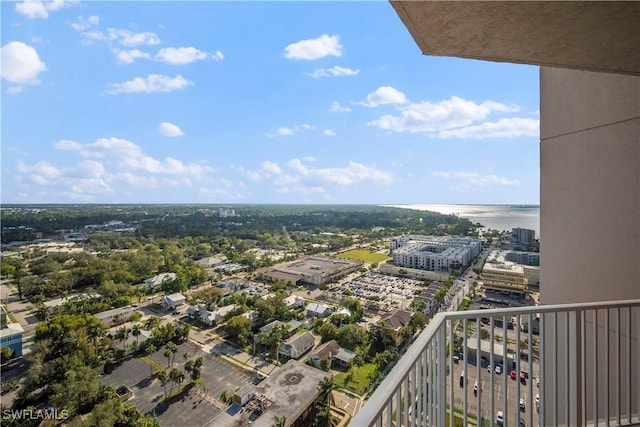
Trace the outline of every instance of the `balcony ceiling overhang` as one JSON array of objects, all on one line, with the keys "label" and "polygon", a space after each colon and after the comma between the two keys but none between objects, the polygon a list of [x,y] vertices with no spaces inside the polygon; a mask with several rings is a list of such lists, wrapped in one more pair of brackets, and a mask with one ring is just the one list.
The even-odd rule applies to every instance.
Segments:
[{"label": "balcony ceiling overhang", "polygon": [[423,53],[427,55],[446,56],[577,69],[592,71],[640,75],[640,1],[601,1],[597,2],[567,1],[405,1],[391,0],[392,5]]}]

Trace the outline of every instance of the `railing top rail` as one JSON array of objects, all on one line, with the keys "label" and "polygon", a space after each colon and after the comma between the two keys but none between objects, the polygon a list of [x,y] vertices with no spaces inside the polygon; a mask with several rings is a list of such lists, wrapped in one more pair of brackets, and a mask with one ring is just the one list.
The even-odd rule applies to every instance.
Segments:
[{"label": "railing top rail", "polygon": [[446,320],[454,320],[468,318],[483,317],[518,314],[541,313],[552,313],[585,310],[604,309],[622,307],[627,307],[640,306],[640,299],[634,300],[626,300],[582,303],[560,304],[519,307],[497,308],[443,313]]},{"label": "railing top rail", "polygon": [[411,345],[408,350],[389,373],[362,409],[358,412],[349,425],[351,427],[369,427],[374,425],[389,401],[395,390],[397,390],[428,344],[447,320],[518,314],[563,312],[628,307],[640,307],[640,299],[628,300],[550,305],[494,309],[439,313],[434,316],[425,329]]}]

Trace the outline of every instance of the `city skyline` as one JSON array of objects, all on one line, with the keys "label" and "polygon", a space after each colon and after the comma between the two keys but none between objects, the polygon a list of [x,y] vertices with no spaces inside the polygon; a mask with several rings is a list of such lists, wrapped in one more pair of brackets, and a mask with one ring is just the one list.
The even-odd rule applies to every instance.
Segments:
[{"label": "city skyline", "polygon": [[477,204],[539,204],[539,86],[538,67],[423,56],[388,2],[126,2],[35,2],[2,4],[2,203],[160,203]]}]

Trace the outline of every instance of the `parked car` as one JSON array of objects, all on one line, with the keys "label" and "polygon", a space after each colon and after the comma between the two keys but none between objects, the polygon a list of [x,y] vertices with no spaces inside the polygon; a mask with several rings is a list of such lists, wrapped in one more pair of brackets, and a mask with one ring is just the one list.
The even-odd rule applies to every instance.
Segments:
[{"label": "parked car", "polygon": [[496,424],[501,427],[504,426],[504,415],[503,411],[498,411],[496,417]]},{"label": "parked car", "polygon": [[497,365],[495,368],[495,372],[496,374],[500,374],[502,373],[502,369],[501,365]]},{"label": "parked car", "polygon": [[523,418],[520,418],[518,427],[526,427],[526,424]]},{"label": "parked car", "polygon": [[516,379],[516,372],[515,370],[511,370],[510,375],[511,379],[514,380]]},{"label": "parked car", "polygon": [[524,373],[525,372],[520,372],[520,381],[522,384],[526,384],[526,378],[527,378]]},{"label": "parked car", "polygon": [[475,385],[474,383],[473,393],[474,391],[474,396],[477,396],[479,389],[478,381],[476,379]]},{"label": "parked car", "polygon": [[519,405],[520,411],[524,412],[526,409],[525,401],[524,398],[520,398],[519,401]]},{"label": "parked car", "polygon": [[535,401],[535,405],[537,410],[539,410],[540,397],[539,394],[536,394]]}]

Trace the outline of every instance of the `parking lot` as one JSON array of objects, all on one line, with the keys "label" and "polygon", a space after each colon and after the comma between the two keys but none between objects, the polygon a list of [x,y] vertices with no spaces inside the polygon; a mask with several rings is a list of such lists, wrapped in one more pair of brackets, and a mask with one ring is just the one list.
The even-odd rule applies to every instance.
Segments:
[{"label": "parking lot", "polygon": [[380,308],[384,310],[407,308],[413,299],[415,291],[424,289],[426,285],[423,281],[407,278],[393,276],[372,271],[360,275],[347,282],[332,287],[329,292],[334,294],[341,293],[348,289],[354,296],[360,298],[364,304],[369,297],[376,296],[380,298],[379,303]]},{"label": "parking lot", "polygon": [[[150,377],[151,369],[149,365],[142,360],[137,358],[125,361],[111,372],[103,377],[103,383],[117,387],[125,385],[132,390],[132,396],[128,401],[135,404],[141,412],[154,414],[160,421],[161,425],[174,426],[180,425],[201,426],[208,424],[221,411],[220,394],[224,391],[231,393],[245,384],[253,381],[254,377],[243,370],[223,360],[217,356],[203,352],[198,345],[186,342],[181,344],[175,356],[173,367],[183,368],[185,360],[184,353],[188,353],[188,358],[192,360],[199,356],[203,356],[202,383],[198,386],[194,387],[180,395],[175,397],[169,402],[163,404],[164,391],[160,381],[154,377]],[[163,355],[164,347],[150,357],[161,366],[167,367],[167,358]],[[183,385],[189,383],[189,377],[187,373]]]},{"label": "parking lot", "polygon": [[[521,382],[518,378],[514,380],[510,378],[509,373],[496,374],[493,368],[490,373],[485,367],[481,367],[479,378],[477,367],[471,364],[465,365],[462,360],[458,364],[454,364],[451,372],[453,378],[447,377],[447,399],[449,399],[452,379],[453,380],[454,406],[461,410],[464,406],[464,399],[466,393],[467,412],[475,417],[478,412],[478,400],[474,392],[474,386],[477,380],[480,397],[480,412],[485,420],[491,420],[495,423],[497,411],[507,412],[505,426],[517,426],[519,418],[523,420],[526,426],[538,426],[538,412],[535,405],[535,397],[540,391],[534,378],[531,374],[528,380]],[[465,371],[464,387],[460,386],[461,382],[460,378],[463,371]],[[494,399],[494,408],[491,412],[490,401],[491,394]],[[524,399],[524,410],[520,409],[519,398]]]}]

